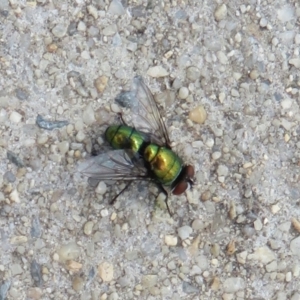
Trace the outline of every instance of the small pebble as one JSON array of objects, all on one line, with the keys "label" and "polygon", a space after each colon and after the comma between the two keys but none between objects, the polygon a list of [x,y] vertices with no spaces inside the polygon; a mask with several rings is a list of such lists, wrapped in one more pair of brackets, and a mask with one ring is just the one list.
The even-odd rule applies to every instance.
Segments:
[{"label": "small pebble", "polygon": [[271,212],[274,214],[278,213],[280,210],[281,209],[279,205],[277,204],[275,204],[271,206]]},{"label": "small pebble", "polygon": [[246,263],[246,258],[247,260],[248,252],[246,251],[244,251],[237,254],[237,259],[239,263],[244,264]]},{"label": "small pebble", "polygon": [[205,121],[207,117],[207,113],[204,107],[200,105],[200,106],[195,107],[194,109],[190,111],[189,115],[189,119],[196,123],[201,124],[203,124]]},{"label": "small pebble", "polygon": [[68,260],[74,260],[78,258],[80,254],[80,249],[78,245],[74,242],[70,242],[70,243],[63,245],[57,252],[59,256],[59,260],[62,262],[64,262]]},{"label": "small pebble", "polygon": [[100,181],[95,190],[95,192],[101,195],[104,195],[106,193],[107,187],[105,183],[106,182]]},{"label": "small pebble", "polygon": [[217,169],[217,172],[218,176],[227,176],[229,172],[229,170],[227,166],[223,165],[219,165]]},{"label": "small pebble", "polygon": [[28,92],[20,88],[18,88],[15,90],[16,96],[18,99],[23,101],[28,99],[29,95]]},{"label": "small pebble", "polygon": [[178,96],[180,99],[186,99],[188,97],[189,93],[189,92],[188,88],[184,87],[181,87],[179,91]]},{"label": "small pebble", "polygon": [[126,12],[120,0],[112,0],[108,8],[108,13],[111,13],[109,14],[120,16],[125,14]]},{"label": "small pebble", "polygon": [[63,24],[57,24],[52,30],[53,35],[58,38],[61,38],[65,36],[67,32],[68,27]]},{"label": "small pebble", "polygon": [[113,265],[107,262],[104,262],[100,264],[98,268],[98,274],[101,279],[105,282],[109,282],[113,280],[114,270]]},{"label": "small pebble", "polygon": [[267,264],[272,261],[276,259],[276,257],[274,253],[269,247],[265,246],[256,249],[253,254],[249,254],[248,257],[253,260],[259,261],[262,263]]},{"label": "small pebble", "polygon": [[98,12],[96,7],[92,5],[88,5],[87,8],[88,13],[92,16],[93,16],[94,19],[97,19],[98,17]]},{"label": "small pebble", "polygon": [[52,43],[48,45],[47,46],[47,51],[50,53],[55,53],[56,52],[58,48],[57,44],[53,43]]},{"label": "small pebble", "polygon": [[109,215],[109,211],[107,209],[103,209],[100,211],[101,217],[107,217]]},{"label": "small pebble", "polygon": [[22,244],[27,243],[28,239],[26,236],[14,236],[10,239],[10,243],[13,245],[18,245]]},{"label": "small pebble", "polygon": [[164,68],[161,66],[153,66],[155,67],[150,67],[147,72],[147,76],[148,75],[155,78],[165,77],[169,75],[168,71]]},{"label": "small pebble", "polygon": [[16,176],[10,171],[8,171],[4,173],[3,178],[5,180],[8,182],[12,183],[16,181]]},{"label": "small pebble", "polygon": [[176,246],[178,242],[178,238],[176,236],[170,235],[166,235],[164,239],[166,245],[169,246]]},{"label": "small pebble", "polygon": [[87,125],[91,125],[96,121],[94,112],[93,108],[91,104],[90,104],[88,105],[87,105],[83,112],[82,118],[83,122]]},{"label": "small pebble", "polygon": [[200,78],[200,70],[196,67],[190,66],[192,67],[187,68],[186,72],[186,76],[188,80],[194,82]]},{"label": "small pebble", "polygon": [[87,235],[91,235],[93,231],[94,223],[95,222],[89,221],[85,223],[84,228],[84,233]]},{"label": "small pebble", "polygon": [[181,239],[181,240],[185,240],[185,239],[189,238],[190,235],[193,231],[193,229],[189,226],[186,225],[181,227],[178,230],[178,234]]},{"label": "small pebble", "polygon": [[116,34],[116,33],[118,29],[116,24],[112,24],[110,25],[109,25],[103,29],[102,34],[105,36],[111,36],[115,34]]},{"label": "small pebble", "polygon": [[94,81],[94,85],[98,92],[98,93],[102,94],[104,91],[107,85],[108,81],[108,77],[104,76],[100,76]]},{"label": "small pebble", "polygon": [[283,100],[282,99],[281,104],[280,102],[282,108],[285,109],[290,109],[292,105],[293,102],[292,99],[288,98]]},{"label": "small pebble", "polygon": [[36,260],[34,260],[31,262],[30,269],[31,276],[34,282],[35,286],[40,287],[42,285],[43,281],[42,276],[41,265],[36,262]]},{"label": "small pebble", "polygon": [[11,263],[10,268],[12,274],[11,275],[13,276],[17,275],[21,275],[23,272],[23,270],[20,264],[14,263],[16,264],[12,264]]},{"label": "small pebble", "polygon": [[218,257],[220,253],[220,245],[216,243],[213,243],[211,246],[210,250],[212,255],[215,257]]},{"label": "small pebble", "polygon": [[216,291],[220,288],[220,283],[221,285],[220,279],[218,277],[214,277],[212,281],[211,282],[211,287],[210,285],[211,290]]},{"label": "small pebble", "polygon": [[243,279],[239,277],[229,277],[231,278],[227,278],[223,283],[223,287],[225,292],[228,293],[236,293],[236,292],[241,290],[245,288],[245,283],[244,279]]},{"label": "small pebble", "polygon": [[300,232],[300,223],[296,218],[292,218],[291,221],[294,228],[299,232]]},{"label": "small pebble", "polygon": [[15,203],[20,203],[20,199],[19,194],[17,190],[14,190],[10,193],[9,198],[10,200]]},{"label": "small pebble", "polygon": [[72,281],[72,287],[76,292],[80,292],[84,287],[85,282],[83,277],[81,276],[75,276]]},{"label": "small pebble", "polygon": [[9,118],[11,122],[18,123],[22,120],[22,115],[15,111],[13,111],[10,115],[10,117]]},{"label": "small pebble", "polygon": [[300,69],[300,58],[294,58],[289,60],[289,64],[290,64],[299,69]]},{"label": "small pebble", "polygon": [[70,146],[68,141],[64,141],[57,144],[58,148],[58,149],[61,154],[64,155],[69,151],[69,148]]},{"label": "small pebble", "polygon": [[263,227],[263,225],[260,219],[256,219],[254,222],[254,227],[256,231],[260,231]]},{"label": "small pebble", "polygon": [[300,250],[299,252],[300,246],[300,236],[299,236],[295,238],[291,241],[290,245],[290,249],[293,255],[298,256],[296,257],[300,258]]},{"label": "small pebble", "polygon": [[251,71],[249,75],[251,79],[255,80],[256,79],[259,77],[259,72],[258,71],[254,69],[254,70]]},{"label": "small pebble", "polygon": [[83,142],[86,137],[86,136],[83,131],[79,131],[76,136],[76,141],[79,142]]},{"label": "small pebble", "polygon": [[150,288],[156,285],[158,280],[158,276],[157,275],[153,275],[151,274],[149,275],[144,275],[142,278],[142,285],[147,288]]},{"label": "small pebble", "polygon": [[227,6],[225,4],[221,4],[223,5],[218,6],[214,13],[214,14],[216,21],[220,21],[226,18],[227,14]]},{"label": "small pebble", "polygon": [[228,59],[225,53],[221,51],[218,51],[217,53],[217,57],[219,61],[222,65],[224,65],[228,64]]},{"label": "small pebble", "polygon": [[46,143],[48,140],[48,136],[44,135],[40,135],[37,139],[37,143],[40,145],[42,145],[46,144]]},{"label": "small pebble", "polygon": [[260,23],[259,23],[262,28],[263,26],[263,28],[267,26],[268,23],[266,19],[265,18],[261,18],[260,21]]},{"label": "small pebble", "polygon": [[86,25],[83,21],[79,21],[77,26],[77,30],[80,31],[84,32],[85,30],[86,32]]},{"label": "small pebble", "polygon": [[67,270],[74,272],[72,273],[77,273],[82,269],[83,265],[80,263],[76,261],[72,260],[67,260],[65,265]]},{"label": "small pebble", "polygon": [[217,159],[221,158],[222,155],[221,152],[217,151],[215,152],[213,152],[212,157],[214,160],[219,160]]}]

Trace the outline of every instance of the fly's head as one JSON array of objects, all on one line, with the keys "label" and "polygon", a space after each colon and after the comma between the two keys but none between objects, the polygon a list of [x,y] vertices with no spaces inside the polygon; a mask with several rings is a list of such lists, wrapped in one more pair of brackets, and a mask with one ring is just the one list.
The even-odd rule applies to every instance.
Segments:
[{"label": "fly's head", "polygon": [[184,167],[183,168],[180,175],[179,174],[179,179],[171,192],[175,195],[179,195],[186,191],[189,188],[193,186],[194,182],[193,180],[194,176],[194,167],[190,165],[188,165]]}]

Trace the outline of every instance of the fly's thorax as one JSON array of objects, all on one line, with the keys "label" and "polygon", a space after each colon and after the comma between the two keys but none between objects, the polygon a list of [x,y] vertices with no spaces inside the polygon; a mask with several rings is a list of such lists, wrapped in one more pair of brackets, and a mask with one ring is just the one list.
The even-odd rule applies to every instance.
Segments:
[{"label": "fly's thorax", "polygon": [[157,180],[162,184],[167,186],[172,184],[176,179],[180,173],[182,168],[182,162],[180,158],[171,150],[165,147],[160,147],[154,144],[149,144],[146,148],[144,152],[144,159],[150,164],[151,170],[154,174]]},{"label": "fly's thorax", "polygon": [[142,134],[133,128],[128,126],[122,125],[113,125],[108,127],[105,133],[105,137],[112,147],[116,149],[130,149],[134,151],[134,152],[138,152],[140,148],[144,141],[144,138]]}]

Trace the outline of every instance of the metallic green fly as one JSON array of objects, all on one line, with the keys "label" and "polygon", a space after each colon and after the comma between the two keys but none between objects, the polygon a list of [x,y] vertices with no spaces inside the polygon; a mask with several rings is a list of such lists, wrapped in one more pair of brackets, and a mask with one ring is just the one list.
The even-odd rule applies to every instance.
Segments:
[{"label": "metallic green fly", "polygon": [[153,95],[140,76],[136,76],[133,81],[130,91],[125,91],[117,96],[116,101],[119,105],[130,111],[130,114],[120,114],[121,124],[117,125],[112,125],[107,128],[105,134],[105,138],[115,150],[104,153],[88,159],[80,166],[79,171],[84,175],[93,180],[100,181],[115,181],[122,180],[127,182],[125,188],[112,199],[110,203],[113,203],[122,192],[127,189],[132,182],[138,180],[153,181],[166,196],[165,200],[168,211],[171,214],[168,204],[168,193],[167,188],[173,195],[179,195],[186,191],[188,187],[193,185],[194,167],[190,165],[185,165],[180,157],[171,149],[169,136],[167,130],[160,113],[160,109],[154,99]]}]

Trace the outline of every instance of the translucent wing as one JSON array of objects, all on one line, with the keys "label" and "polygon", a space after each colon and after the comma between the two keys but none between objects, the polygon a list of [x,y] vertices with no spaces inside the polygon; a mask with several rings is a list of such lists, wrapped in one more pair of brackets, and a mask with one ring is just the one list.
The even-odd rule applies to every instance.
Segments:
[{"label": "translucent wing", "polygon": [[79,164],[77,170],[82,174],[90,179],[98,181],[117,180],[130,180],[139,179],[148,180],[148,174],[147,170],[144,166],[142,161],[134,157],[134,156],[130,151],[126,150],[114,150],[92,157]]},{"label": "translucent wing", "polygon": [[123,107],[130,109],[131,114],[128,116],[123,116],[127,125],[134,127],[138,130],[147,133],[150,137],[152,142],[154,142],[159,145],[164,146],[170,147],[170,141],[166,127],[164,122],[161,116],[157,103],[156,103],[152,94],[148,87],[145,84],[141,76],[136,76],[133,80],[131,90],[120,93],[116,98],[116,102]]}]

